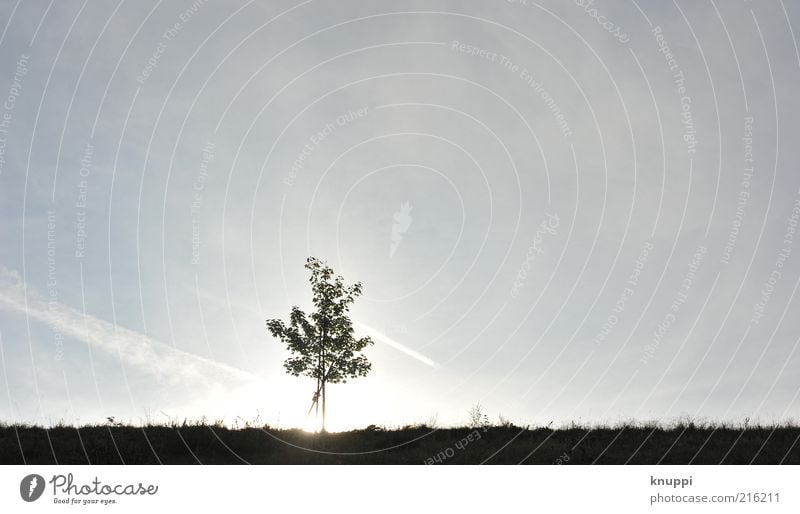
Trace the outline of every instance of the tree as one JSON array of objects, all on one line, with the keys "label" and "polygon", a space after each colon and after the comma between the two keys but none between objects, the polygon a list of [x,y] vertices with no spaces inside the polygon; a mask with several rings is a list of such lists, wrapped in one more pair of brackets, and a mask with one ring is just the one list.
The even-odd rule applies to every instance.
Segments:
[{"label": "tree", "polygon": [[292,306],[288,326],[282,321],[277,319],[267,320],[266,324],[271,334],[285,344],[292,355],[283,362],[286,372],[294,376],[306,376],[316,380],[316,388],[309,413],[316,407],[318,415],[320,397],[322,401],[322,431],[325,432],[326,410],[326,384],[344,383],[349,379],[367,375],[372,365],[361,352],[374,342],[368,337],[354,339],[351,319],[347,316],[351,304],[362,292],[362,284],[358,282],[346,287],[343,277],[337,275],[325,262],[309,256],[304,267],[311,272],[310,280],[312,291],[312,299],[315,309],[309,317],[297,306]]}]

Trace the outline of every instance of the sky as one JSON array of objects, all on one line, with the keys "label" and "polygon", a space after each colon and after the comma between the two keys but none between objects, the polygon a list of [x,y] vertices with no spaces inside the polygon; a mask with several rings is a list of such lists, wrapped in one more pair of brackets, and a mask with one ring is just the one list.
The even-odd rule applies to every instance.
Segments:
[{"label": "sky", "polygon": [[776,422],[800,417],[800,321],[795,294],[800,283],[799,56],[795,32],[800,30],[800,8],[790,2],[447,0],[424,1],[275,0],[1,1],[0,13],[0,420],[31,423],[158,422],[187,418],[306,426],[314,384],[283,373],[286,350],[266,330],[265,319],[286,318],[292,305],[311,308],[305,258],[322,257],[349,282],[362,281],[365,292],[350,311],[357,336],[372,336],[370,376],[329,388],[329,428],[465,423],[471,406],[522,424],[700,420]]}]

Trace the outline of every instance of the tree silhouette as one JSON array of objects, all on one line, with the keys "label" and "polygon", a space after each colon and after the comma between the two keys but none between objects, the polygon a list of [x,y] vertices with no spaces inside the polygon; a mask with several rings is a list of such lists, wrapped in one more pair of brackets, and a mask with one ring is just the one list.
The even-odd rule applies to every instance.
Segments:
[{"label": "tree silhouette", "polygon": [[359,281],[347,287],[342,277],[338,275],[323,261],[309,256],[304,267],[311,271],[312,299],[315,309],[309,317],[297,306],[292,306],[288,326],[278,319],[267,320],[266,324],[272,335],[281,340],[292,354],[284,363],[285,371],[294,376],[307,376],[316,380],[316,388],[309,413],[316,407],[318,415],[320,397],[322,401],[322,431],[325,432],[326,410],[326,383],[344,383],[349,379],[367,375],[371,368],[371,363],[360,352],[374,342],[368,337],[357,339],[353,337],[352,321],[347,315],[350,306],[362,292],[362,285]]}]

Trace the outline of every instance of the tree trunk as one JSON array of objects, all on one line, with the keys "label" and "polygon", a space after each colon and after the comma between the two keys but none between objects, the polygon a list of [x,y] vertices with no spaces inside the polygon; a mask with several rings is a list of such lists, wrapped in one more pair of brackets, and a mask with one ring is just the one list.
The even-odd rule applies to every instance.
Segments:
[{"label": "tree trunk", "polygon": [[323,380],[322,387],[322,432],[325,433],[326,431],[326,402],[325,383]]},{"label": "tree trunk", "polygon": [[325,382],[326,378],[325,374],[326,364],[325,360],[326,338],[326,328],[323,322],[322,329],[320,350],[321,358],[321,372],[322,376],[319,380],[318,389],[319,393],[321,389],[322,401],[322,422],[321,431],[325,433],[325,418],[326,414],[325,403]]},{"label": "tree trunk", "polygon": [[316,396],[314,400],[315,406],[315,425],[319,418],[319,398],[320,384],[320,380],[318,379],[317,378]]}]

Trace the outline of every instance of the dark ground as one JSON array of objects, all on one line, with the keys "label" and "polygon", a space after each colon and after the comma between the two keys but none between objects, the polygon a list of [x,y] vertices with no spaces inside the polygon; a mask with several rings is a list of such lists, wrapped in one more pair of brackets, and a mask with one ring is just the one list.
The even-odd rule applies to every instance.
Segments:
[{"label": "dark ground", "polygon": [[0,425],[0,464],[241,464],[480,464],[658,464],[800,464],[800,426],[734,428],[728,427],[698,427],[691,424],[665,428],[646,426],[601,427],[592,429],[580,427],[558,429],[503,426],[439,429],[417,426],[394,430],[371,429],[321,435],[295,430],[275,430],[268,427],[231,429],[216,425],[152,425],[143,427],[106,425],[76,427],[60,426],[47,429],[34,426]]}]

